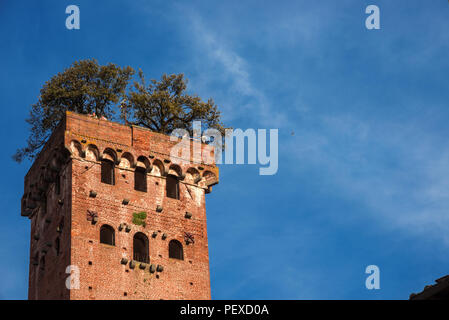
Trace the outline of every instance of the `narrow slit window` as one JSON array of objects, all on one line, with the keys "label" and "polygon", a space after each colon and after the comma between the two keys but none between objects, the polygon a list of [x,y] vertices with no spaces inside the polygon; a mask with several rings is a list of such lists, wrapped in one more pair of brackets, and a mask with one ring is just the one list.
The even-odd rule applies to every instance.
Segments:
[{"label": "narrow slit window", "polygon": [[167,197],[180,200],[179,199],[179,184],[178,179],[176,176],[172,175],[167,175],[166,182],[166,193]]},{"label": "narrow slit window", "polygon": [[183,247],[181,243],[179,241],[175,240],[171,240],[169,243],[169,258],[177,259],[180,260],[184,260],[183,253]]},{"label": "narrow slit window", "polygon": [[59,256],[60,252],[60,239],[58,236],[55,240],[55,245],[56,255]]},{"label": "narrow slit window", "polygon": [[101,182],[104,183],[112,185],[116,184],[115,183],[114,168],[114,164],[112,161],[108,160],[102,160],[101,163]]},{"label": "narrow slit window", "polygon": [[115,246],[115,233],[114,228],[108,225],[103,225],[100,229],[100,243],[106,244],[110,245]]},{"label": "narrow slit window", "polygon": [[55,193],[58,195],[60,195],[61,184],[60,181],[61,179],[59,175],[57,175],[55,182]]},{"label": "narrow slit window", "polygon": [[62,217],[58,225],[57,230],[58,233],[62,233],[64,226],[64,220]]},{"label": "narrow slit window", "polygon": [[33,265],[37,266],[39,263],[39,252],[36,252],[33,258]]},{"label": "narrow slit window", "polygon": [[40,260],[40,261],[39,265],[41,270],[45,270],[45,255],[43,255]]},{"label": "narrow slit window", "polygon": [[135,190],[145,192],[147,192],[147,175],[146,170],[145,168],[137,167],[136,166],[135,173]]}]

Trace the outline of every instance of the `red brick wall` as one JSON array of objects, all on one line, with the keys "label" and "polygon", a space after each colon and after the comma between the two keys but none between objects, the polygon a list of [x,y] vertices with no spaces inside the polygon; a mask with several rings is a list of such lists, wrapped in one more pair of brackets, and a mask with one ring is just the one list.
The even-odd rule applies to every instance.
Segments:
[{"label": "red brick wall", "polygon": [[[53,133],[64,137],[52,137],[48,143],[58,146],[63,143],[59,151],[69,157],[58,173],[63,177],[61,195],[55,197],[54,182],[43,186],[39,185],[40,189],[46,188],[47,212],[45,216],[41,213],[43,204],[39,202],[37,208],[33,208],[30,193],[34,183],[39,177],[39,168],[51,161],[54,148],[47,145],[44,151],[48,154],[40,156],[27,175],[21,215],[29,216],[32,224],[31,245],[31,260],[35,251],[39,250],[58,235],[61,239],[61,254],[57,257],[55,251],[47,250],[45,271],[30,263],[29,299],[36,299],[210,299],[210,284],[205,202],[205,193],[210,192],[212,185],[218,182],[218,170],[215,165],[188,162],[175,167],[170,161],[170,150],[175,143],[170,141],[169,137],[136,127],[131,127],[68,112],[61,130]],[[148,265],[142,270],[137,262],[133,270],[129,263],[133,257],[133,237],[136,232],[143,232],[149,239],[150,264],[163,266],[163,271],[151,273]],[[101,156],[115,161],[115,185],[104,184],[100,180]],[[166,173],[177,175],[180,179],[180,200],[165,197]],[[65,270],[68,265],[76,265],[80,271],[80,289],[65,289]],[[134,165],[147,167],[147,193],[134,190]],[[105,223],[115,229],[115,247],[99,243],[100,228]],[[168,244],[174,238],[183,244],[184,260],[169,259]],[[147,212],[146,227],[133,224],[132,219],[135,212]],[[86,218],[88,210],[97,213],[98,221],[94,224]],[[185,232],[193,234],[195,242],[187,245],[184,236]],[[62,216],[66,226],[60,234],[55,230]],[[120,224],[126,224],[132,229],[128,232],[117,230]],[[32,238],[37,229],[43,235],[37,241]],[[211,150],[208,145],[200,145],[209,155]],[[126,265],[120,264],[123,257],[129,261]],[[91,190],[96,191],[96,197],[89,196]],[[162,207],[162,212],[156,212],[157,205]],[[185,218],[186,212],[192,213],[191,218]],[[52,217],[51,222],[45,222],[45,217]],[[129,199],[129,204],[123,204],[123,199]],[[164,233],[167,239],[161,239]],[[63,204],[57,202],[62,198]],[[35,271],[40,270],[41,276]]]},{"label": "red brick wall", "polygon": [[[71,165],[69,164],[61,169],[60,176],[61,186],[59,195],[55,189],[55,184],[50,185],[46,193],[46,203],[37,208],[37,212],[31,217],[29,284],[28,299],[69,299],[69,291],[65,289],[65,282],[67,275],[65,273],[66,268],[70,263],[70,235],[71,213]],[[56,247],[56,239],[59,238],[60,246],[58,255]],[[42,257],[45,257],[45,268],[42,263]],[[34,238],[38,235],[38,239]]]}]

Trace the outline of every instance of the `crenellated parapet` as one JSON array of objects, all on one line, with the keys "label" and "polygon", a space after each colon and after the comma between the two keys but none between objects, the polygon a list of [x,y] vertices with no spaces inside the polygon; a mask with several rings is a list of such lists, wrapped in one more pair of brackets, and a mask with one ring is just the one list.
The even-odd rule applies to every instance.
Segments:
[{"label": "crenellated parapet", "polygon": [[201,163],[195,165],[194,163],[178,164],[172,163],[169,154],[157,154],[149,151],[148,155],[139,154],[139,152],[131,147],[124,149],[111,147],[107,142],[98,141],[87,143],[87,141],[83,143],[77,140],[71,140],[65,150],[69,150],[71,158],[83,161],[91,162],[99,164],[103,160],[108,160],[114,163],[116,167],[122,170],[126,170],[133,171],[137,168],[144,169],[146,173],[152,176],[165,177],[168,175],[174,175],[182,182],[194,185],[209,190],[211,186],[218,183],[218,169],[217,167]]},{"label": "crenellated parapet", "polygon": [[124,125],[114,122],[71,112],[67,112],[65,117],[54,131],[52,135],[34,162],[25,178],[24,193],[22,200],[21,216],[30,216],[40,207],[44,204],[49,186],[53,183],[63,169],[73,160],[99,164],[104,160],[110,160],[118,169],[127,171],[143,170],[147,175],[164,179],[169,175],[176,176],[180,183],[189,184],[204,189],[206,193],[211,192],[212,186],[218,183],[219,172],[214,163],[213,147],[199,141],[189,140],[187,148],[191,151],[188,155],[180,154],[174,157],[170,152],[175,145],[182,143],[180,139],[171,142],[170,136],[153,132],[142,127]]}]

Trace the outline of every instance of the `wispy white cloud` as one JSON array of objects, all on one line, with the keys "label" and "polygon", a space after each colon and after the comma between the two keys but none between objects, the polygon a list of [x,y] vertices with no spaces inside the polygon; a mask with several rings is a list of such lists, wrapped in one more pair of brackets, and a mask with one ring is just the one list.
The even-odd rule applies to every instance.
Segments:
[{"label": "wispy white cloud", "polygon": [[[354,115],[321,116],[314,119],[320,129],[304,129],[297,133],[296,138],[283,146],[285,153],[294,154],[292,161],[296,162],[301,170],[306,171],[312,168],[320,168],[322,183],[331,186],[342,196],[370,209],[366,214],[373,214],[385,228],[395,228],[412,235],[429,237],[444,241],[449,247],[449,145],[441,145],[434,135],[414,125],[393,123],[362,120]],[[361,213],[355,210],[356,215]]]},{"label": "wispy white cloud", "polygon": [[[210,21],[204,20],[198,12],[187,10],[185,17],[190,22],[188,31],[195,46],[196,74],[193,79],[197,87],[213,92],[220,88],[221,93],[213,94],[223,97],[225,116],[232,120],[254,111],[260,125],[285,127],[295,122],[291,118],[308,117],[311,125],[295,130],[295,137],[290,143],[280,142],[286,154],[290,154],[294,150],[299,167],[306,169],[308,165],[320,166],[326,174],[322,177],[338,186],[341,192],[368,205],[389,226],[422,235],[433,229],[432,234],[444,239],[449,244],[446,209],[449,209],[449,191],[446,179],[449,173],[449,167],[446,163],[449,150],[442,152],[440,145],[434,143],[433,136],[411,122],[398,123],[384,119],[378,121],[363,119],[354,113],[338,112],[332,115],[319,115],[305,103],[295,100],[297,92],[292,92],[292,104],[297,106],[296,113],[292,114],[292,110],[284,111],[270,100],[271,96],[258,87],[251,72],[256,62],[238,52],[235,43],[243,39],[222,38]],[[333,26],[337,26],[341,32],[340,37],[347,40],[347,45],[360,48],[367,44],[371,49],[374,57],[378,55],[377,61],[387,70],[393,61],[400,61],[404,65],[413,66],[418,62],[425,63],[440,52],[447,44],[447,36],[440,34],[433,37],[436,46],[424,45],[422,41],[409,44],[415,49],[412,55],[405,50],[394,50],[396,44],[409,31],[405,25],[397,32],[384,33],[382,39],[375,39],[364,44],[354,44],[343,32],[343,25],[336,21],[353,19],[342,7],[336,13],[331,5],[327,10],[321,10],[321,15],[314,9],[283,13],[282,20],[278,17],[259,25],[260,41],[265,48],[298,47],[303,55],[314,55],[315,60],[325,64],[325,54],[319,51],[327,47],[329,39],[326,33],[332,31]],[[445,22],[439,21],[436,25],[444,26]],[[360,20],[364,17],[361,11]]]},{"label": "wispy white cloud", "polygon": [[256,123],[262,126],[277,127],[286,123],[288,118],[276,108],[264,92],[253,83],[248,61],[246,58],[239,54],[233,49],[232,44],[226,42],[218,37],[211,27],[207,25],[201,17],[195,11],[187,11],[187,17],[190,24],[189,33],[194,44],[191,48],[195,48],[194,57],[196,71],[192,79],[193,85],[205,91],[215,93],[218,87],[221,92],[214,95],[221,97],[224,113],[224,120],[232,120],[250,114],[255,115],[252,118]]}]

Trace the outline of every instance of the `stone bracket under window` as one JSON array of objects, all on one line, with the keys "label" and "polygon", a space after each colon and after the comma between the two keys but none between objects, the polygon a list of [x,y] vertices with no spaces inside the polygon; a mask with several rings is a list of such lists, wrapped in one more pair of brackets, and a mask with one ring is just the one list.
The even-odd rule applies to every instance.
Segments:
[{"label": "stone bracket under window", "polygon": [[139,268],[143,270],[146,269],[147,265],[146,263],[140,263],[139,266]]},{"label": "stone bracket under window", "polygon": [[98,221],[98,214],[96,212],[89,210],[87,210],[87,214],[86,215],[87,221],[90,221],[94,226]]},{"label": "stone bracket under window", "polygon": [[120,231],[125,230],[126,233],[129,233],[131,231],[131,227],[126,223],[122,223],[118,226],[118,230]]},{"label": "stone bracket under window", "polygon": [[194,237],[194,235],[188,232],[184,232],[184,239],[186,243],[187,244],[193,243],[192,244],[195,242]]}]

